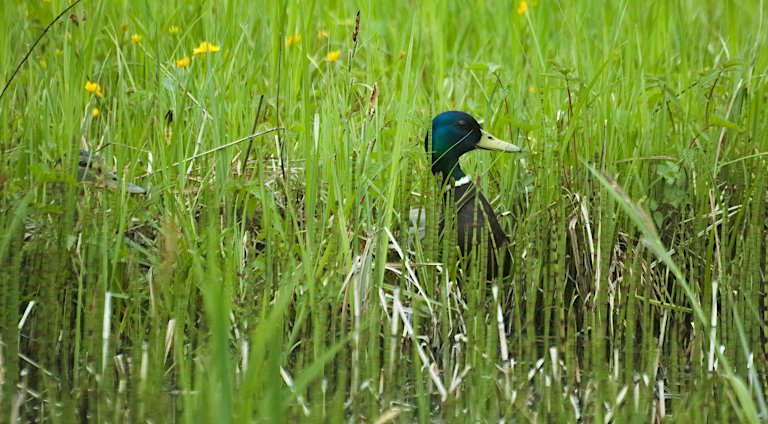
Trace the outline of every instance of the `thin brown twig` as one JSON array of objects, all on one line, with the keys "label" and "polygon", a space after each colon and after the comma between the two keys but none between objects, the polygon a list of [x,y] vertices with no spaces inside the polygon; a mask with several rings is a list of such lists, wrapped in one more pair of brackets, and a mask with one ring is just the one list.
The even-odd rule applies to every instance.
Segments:
[{"label": "thin brown twig", "polygon": [[[251,134],[255,134],[258,123],[263,104],[264,97],[263,93],[260,97],[252,128]],[[247,161],[253,144],[253,138],[251,138],[248,143],[245,153],[242,160],[242,165],[243,171],[247,165]]]}]

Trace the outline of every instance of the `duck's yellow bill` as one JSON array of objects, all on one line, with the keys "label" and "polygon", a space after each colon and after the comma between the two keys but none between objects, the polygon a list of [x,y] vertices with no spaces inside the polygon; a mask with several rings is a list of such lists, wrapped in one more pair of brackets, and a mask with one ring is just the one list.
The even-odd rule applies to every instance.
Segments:
[{"label": "duck's yellow bill", "polygon": [[520,152],[523,150],[521,148],[515,145],[497,138],[485,131],[481,129],[482,135],[480,141],[476,145],[476,147],[481,149],[498,151],[509,152]]}]

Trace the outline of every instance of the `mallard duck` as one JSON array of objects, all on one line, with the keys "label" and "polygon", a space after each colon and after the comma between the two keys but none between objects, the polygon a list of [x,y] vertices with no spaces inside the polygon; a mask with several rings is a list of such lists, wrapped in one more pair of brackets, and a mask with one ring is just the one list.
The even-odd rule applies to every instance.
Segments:
[{"label": "mallard duck", "polygon": [[78,182],[95,182],[103,185],[111,189],[121,189],[133,194],[145,194],[147,190],[142,187],[129,183],[122,182],[115,173],[108,170],[98,156],[86,150],[80,150],[78,161],[78,174],[77,178]]},{"label": "mallard duck", "polygon": [[[425,149],[431,157],[431,169],[433,174],[441,175],[445,189],[444,202],[452,197],[456,207],[456,223],[458,244],[463,256],[467,256],[483,239],[478,229],[490,230],[490,235],[486,236],[488,257],[486,279],[491,280],[495,279],[501,267],[502,276],[510,274],[511,256],[507,248],[507,237],[500,225],[488,201],[472,182],[471,178],[462,171],[459,160],[462,155],[476,149],[493,150],[507,152],[522,152],[519,147],[507,142],[500,140],[483,130],[477,120],[467,113],[459,111],[449,111],[438,114],[432,121],[431,139],[428,131],[425,140]],[[499,266],[497,258],[503,258],[503,264]],[[476,211],[476,205],[483,205],[480,209]],[[442,231],[443,223],[441,219],[440,230]]]}]

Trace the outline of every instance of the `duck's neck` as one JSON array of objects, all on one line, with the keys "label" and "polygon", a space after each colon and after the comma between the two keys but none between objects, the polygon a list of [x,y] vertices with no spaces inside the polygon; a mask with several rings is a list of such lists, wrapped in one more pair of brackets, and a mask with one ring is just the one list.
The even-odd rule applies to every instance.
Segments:
[{"label": "duck's neck", "polygon": [[459,164],[458,161],[452,161],[449,163],[442,163],[447,161],[438,160],[432,164],[432,172],[436,174],[439,173],[443,176],[443,184],[446,185],[452,180],[457,182],[468,177],[464,173]]},{"label": "duck's neck", "polygon": [[460,187],[471,183],[471,176],[464,173],[458,164],[449,171],[447,172],[442,172],[441,170],[435,171],[433,166],[433,172],[438,172],[443,176],[442,185],[445,192],[451,189],[456,187]]},{"label": "duck's neck", "polygon": [[[467,175],[466,175],[461,178],[457,180],[453,180],[453,186],[455,187],[459,187],[470,184],[471,182],[471,176]],[[447,190],[449,186],[446,186],[446,190]]]}]

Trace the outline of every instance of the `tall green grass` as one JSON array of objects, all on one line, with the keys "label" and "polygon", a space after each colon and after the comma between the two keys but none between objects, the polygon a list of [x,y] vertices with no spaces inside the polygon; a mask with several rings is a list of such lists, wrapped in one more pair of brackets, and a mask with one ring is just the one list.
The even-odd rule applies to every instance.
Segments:
[{"label": "tall green grass", "polygon": [[[766,420],[768,226],[766,164],[768,150],[765,11],[763,2],[609,2],[527,1],[524,13],[519,2],[192,2],[83,1],[43,38],[1,100],[0,232],[0,409],[3,420],[69,422],[76,418],[104,421],[465,421],[534,420],[646,421],[655,418],[725,421]],[[527,149],[525,156],[473,152],[461,161],[491,202],[509,236],[515,271],[509,279],[486,284],[476,261],[466,270],[449,233],[438,234],[439,216],[452,220],[424,153],[424,136],[436,112],[462,109],[484,120],[484,128]],[[0,68],[7,79],[43,29],[68,2],[15,2],[0,9]],[[96,150],[124,179],[150,188],[146,197],[75,183],[77,151]],[[423,240],[408,229],[410,208],[422,207],[429,222]],[[218,52],[192,55],[204,40],[222,47]],[[87,80],[103,86],[102,98],[84,90]],[[188,68],[175,64],[190,55]]]}]

